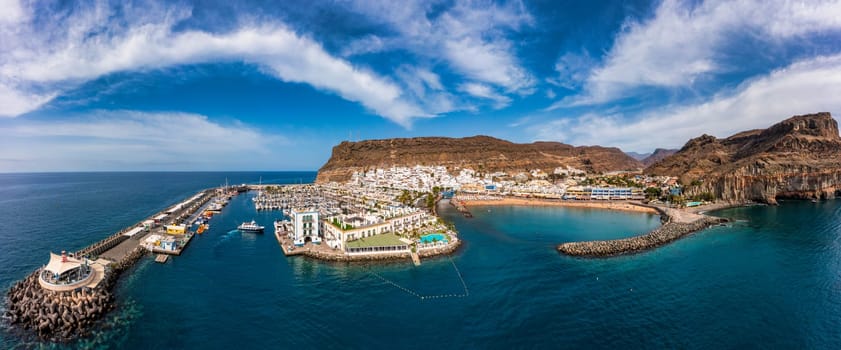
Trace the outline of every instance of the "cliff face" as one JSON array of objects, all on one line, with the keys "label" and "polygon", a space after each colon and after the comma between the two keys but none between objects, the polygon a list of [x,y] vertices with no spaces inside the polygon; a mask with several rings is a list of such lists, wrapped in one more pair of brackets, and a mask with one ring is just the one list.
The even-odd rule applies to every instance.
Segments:
[{"label": "cliff face", "polygon": [[340,182],[349,180],[353,172],[374,168],[385,168],[393,166],[438,165],[454,168],[458,167],[484,171],[500,171],[515,172],[539,169],[551,173],[556,167],[569,166],[590,172],[603,172],[623,170],[637,170],[642,168],[641,164],[618,149],[595,146],[587,146],[577,147],[555,142],[537,142],[529,144],[518,144],[486,136],[476,136],[464,138],[429,137],[373,140],[354,142],[343,142],[333,148],[331,159],[319,170],[316,182],[320,183],[334,181]]},{"label": "cliff face", "polygon": [[691,140],[675,154],[651,165],[644,170],[646,174],[678,176],[683,184],[697,183],[687,188],[688,193],[712,192],[718,198],[737,201],[754,200],[769,203],[776,203],[776,198],[834,198],[841,189],[841,143],[837,123],[828,112],[792,117],[766,129],[745,131],[723,139],[705,135]]}]

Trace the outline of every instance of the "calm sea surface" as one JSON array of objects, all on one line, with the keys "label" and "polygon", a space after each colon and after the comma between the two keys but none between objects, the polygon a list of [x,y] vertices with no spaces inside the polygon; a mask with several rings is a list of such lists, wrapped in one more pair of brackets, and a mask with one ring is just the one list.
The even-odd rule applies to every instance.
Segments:
[{"label": "calm sea surface", "polygon": [[[648,253],[609,259],[580,259],[561,256],[552,249],[560,242],[627,237],[640,234],[660,224],[657,216],[573,208],[515,207],[486,207],[474,209],[475,219],[464,219],[448,206],[441,207],[444,218],[454,221],[466,245],[451,258],[425,259],[419,268],[408,262],[389,264],[333,264],[283,256],[269,228],[264,235],[242,234],[234,230],[240,222],[253,219],[268,227],[280,212],[256,212],[248,194],[236,197],[222,214],[211,220],[211,230],[193,241],[184,254],[162,265],[146,259],[124,275],[117,290],[119,309],[108,317],[108,328],[71,347],[135,349],[338,348],[685,348],[841,348],[841,202],[785,202],[779,207],[762,206],[724,210],[715,214],[740,220],[730,226],[713,228]],[[225,183],[286,183],[311,182],[316,173],[128,173],[0,174],[0,285],[4,289],[47,261],[49,251],[75,250],[188,197],[200,189]],[[1,329],[0,348],[51,346],[19,338]]]}]

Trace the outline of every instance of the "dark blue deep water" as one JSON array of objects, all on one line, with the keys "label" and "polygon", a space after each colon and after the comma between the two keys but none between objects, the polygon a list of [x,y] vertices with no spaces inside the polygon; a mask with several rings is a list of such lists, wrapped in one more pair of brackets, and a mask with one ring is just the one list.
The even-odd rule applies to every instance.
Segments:
[{"label": "dark blue deep water", "polygon": [[[110,328],[69,347],[134,349],[357,348],[659,348],[841,348],[841,202],[785,202],[779,207],[762,206],[724,210],[715,214],[740,220],[727,227],[715,227],[645,254],[607,259],[580,259],[561,256],[552,249],[560,242],[625,237],[643,233],[659,224],[657,216],[573,208],[517,207],[476,208],[473,219],[466,219],[442,205],[442,215],[455,223],[466,245],[451,258],[426,259],[419,268],[407,261],[390,264],[333,264],[283,256],[270,230],[262,235],[242,234],[233,230],[240,222],[253,219],[268,226],[279,212],[255,212],[248,194],[236,197],[204,235],[195,238],[184,254],[162,265],[147,259],[123,276],[117,291],[120,308],[109,317]],[[231,183],[291,183],[312,181],[315,173],[86,173],[82,174],[0,174],[0,284],[5,288],[46,262],[48,250],[77,249],[187,197],[202,188]],[[16,337],[0,329],[0,348],[49,346]]]}]

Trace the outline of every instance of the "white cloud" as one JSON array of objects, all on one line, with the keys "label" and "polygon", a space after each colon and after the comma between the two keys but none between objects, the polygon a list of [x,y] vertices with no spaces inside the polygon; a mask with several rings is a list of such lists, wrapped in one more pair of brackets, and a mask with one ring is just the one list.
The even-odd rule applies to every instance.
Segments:
[{"label": "white cloud", "polygon": [[[531,74],[520,63],[517,57],[515,43],[506,37],[507,31],[516,31],[524,26],[533,24],[533,20],[520,1],[512,1],[502,5],[489,1],[460,1],[450,5],[444,5],[426,1],[381,2],[377,1],[352,1],[350,5],[352,10],[362,13],[367,17],[390,26],[398,34],[388,37],[380,37],[376,40],[366,37],[348,45],[348,52],[396,49],[405,49],[419,55],[445,60],[452,69],[471,80],[503,88],[508,93],[518,93],[532,87],[535,82]],[[440,13],[442,6],[450,6]]]},{"label": "white cloud", "polygon": [[0,24],[4,24],[15,23],[23,21],[27,18],[27,14],[19,0],[0,0],[0,9],[3,9],[0,12]]},{"label": "white cloud", "polygon": [[402,88],[389,79],[330,55],[320,44],[277,23],[248,24],[228,33],[214,33],[196,30],[174,31],[174,26],[182,19],[189,16],[189,12],[181,11],[164,12],[160,20],[131,22],[128,26],[103,29],[100,21],[107,20],[110,14],[107,9],[89,10],[68,21],[67,35],[59,40],[39,36],[34,32],[26,33],[44,41],[4,50],[8,52],[0,61],[0,83],[5,82],[5,90],[0,90],[0,100],[10,100],[16,108],[0,107],[0,115],[15,115],[29,108],[37,108],[43,100],[30,98],[31,93],[15,82],[23,81],[29,84],[38,84],[55,89],[53,94],[61,91],[61,86],[93,79],[113,72],[161,68],[177,65],[224,61],[241,61],[256,64],[283,81],[305,83],[361,104],[375,113],[408,127],[412,118],[433,116],[415,103],[404,98]]},{"label": "white cloud", "polygon": [[51,100],[55,97],[55,93],[41,94],[33,93],[22,90],[15,89],[5,85],[0,81],[0,112],[0,117],[14,117],[20,115],[38,108],[45,103]]},{"label": "white cloud", "polygon": [[0,134],[6,135],[0,143],[0,171],[137,170],[171,170],[258,169],[275,166],[271,159],[281,159],[280,155],[274,152],[289,142],[284,136],[267,134],[236,121],[226,124],[211,121],[203,115],[169,112],[154,113],[131,111],[97,111],[83,116],[72,116],[61,120],[37,121],[22,119],[7,122],[0,126]]},{"label": "white cloud", "polygon": [[500,94],[493,90],[493,88],[485,84],[473,83],[472,82],[460,85],[459,89],[475,97],[477,97],[491,100],[495,102],[495,108],[500,109],[508,106],[511,102],[511,98]]},{"label": "white cloud", "polygon": [[450,112],[454,110],[460,110],[471,109],[471,106],[465,104],[457,97],[447,91],[442,84],[438,75],[429,70],[417,67],[406,65],[396,68],[395,75],[406,88],[406,93],[421,105],[423,109],[432,113],[439,114]]},{"label": "white cloud", "polygon": [[523,125],[525,125],[530,122],[534,119],[532,116],[524,116],[512,122],[507,125],[508,127],[513,128],[519,127]]},{"label": "white cloud", "polygon": [[596,61],[586,52],[580,54],[567,52],[558,59],[555,65],[555,69],[558,74],[558,78],[550,78],[546,81],[554,85],[568,89],[575,89],[579,87],[582,82],[586,79],[591,69],[596,65]]},{"label": "white cloud", "polygon": [[[724,54],[721,49],[735,37],[752,37],[756,40],[771,42],[798,39],[808,34],[841,29],[841,1],[817,1],[799,2],[780,0],[705,1],[697,4],[691,1],[665,0],[659,6],[651,19],[644,22],[628,21],[605,57],[601,66],[594,68],[585,79],[584,92],[556,103],[550,109],[568,106],[597,104],[628,96],[634,88],[648,86],[671,88],[691,86],[700,77],[725,71],[720,61]],[[575,81],[577,71],[566,72],[566,78]]]},{"label": "white cloud", "polygon": [[344,57],[373,53],[383,50],[385,43],[382,38],[374,35],[369,35],[352,41],[342,49],[341,55]]},{"label": "white cloud", "polygon": [[575,144],[599,144],[609,146],[617,146],[627,151],[647,152],[657,147],[677,148],[682,146],[689,139],[706,133],[721,137],[726,137],[740,131],[758,128],[764,128],[791,116],[826,111],[830,111],[837,119],[841,112],[841,99],[837,96],[841,88],[841,55],[834,55],[800,61],[762,77],[746,82],[733,92],[716,96],[704,103],[685,106],[669,106],[646,111],[634,116],[615,114],[609,115],[587,114],[580,117],[561,119],[529,127],[538,140],[558,140]]}]

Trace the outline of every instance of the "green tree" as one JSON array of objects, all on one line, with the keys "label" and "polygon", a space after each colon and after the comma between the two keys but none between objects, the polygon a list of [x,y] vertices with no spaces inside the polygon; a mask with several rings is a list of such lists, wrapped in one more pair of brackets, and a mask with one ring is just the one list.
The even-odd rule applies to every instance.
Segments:
[{"label": "green tree", "polygon": [[669,198],[669,202],[673,203],[675,205],[680,207],[684,206],[686,201],[684,197],[679,195],[670,195]]},{"label": "green tree", "polygon": [[402,190],[401,194],[398,196],[396,200],[401,203],[405,205],[409,205],[411,203],[412,199],[412,194],[407,190]]},{"label": "green tree", "polygon": [[655,187],[649,187],[644,190],[644,191],[646,198],[650,200],[653,199],[659,198],[662,194],[662,192],[661,188]]}]

